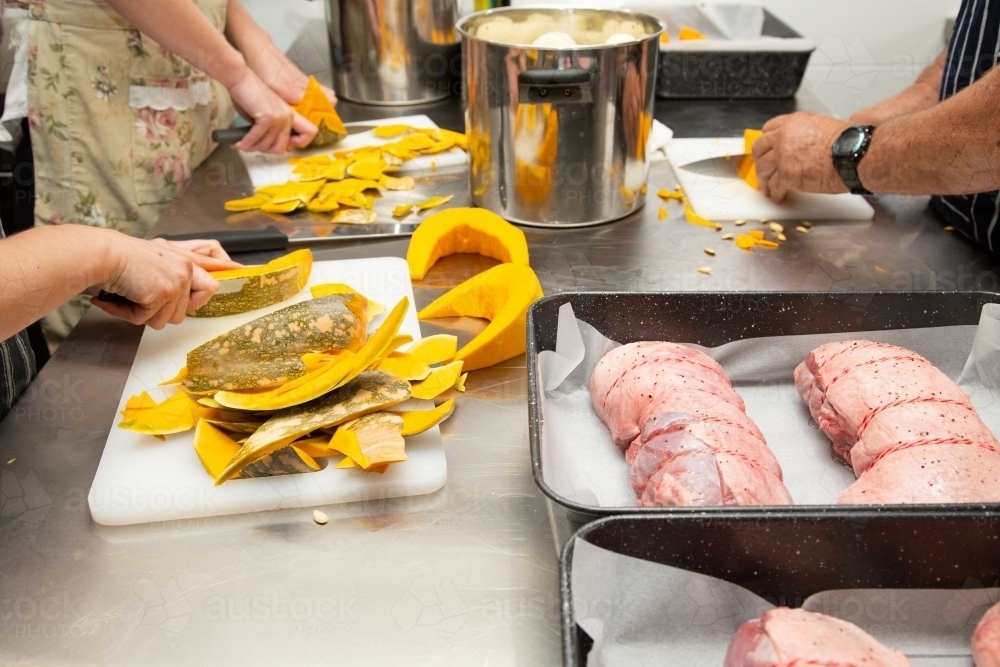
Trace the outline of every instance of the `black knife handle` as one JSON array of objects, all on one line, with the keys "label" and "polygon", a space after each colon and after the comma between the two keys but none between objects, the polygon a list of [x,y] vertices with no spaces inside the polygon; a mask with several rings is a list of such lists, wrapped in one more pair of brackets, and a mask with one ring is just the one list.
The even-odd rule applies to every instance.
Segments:
[{"label": "black knife handle", "polygon": [[136,305],[134,302],[123,296],[108,292],[105,290],[101,289],[96,298],[102,301],[114,303],[130,307]]},{"label": "black knife handle", "polygon": [[215,130],[211,134],[212,141],[218,144],[233,144],[239,142],[249,133],[251,126],[237,127],[225,129]]},{"label": "black knife handle", "polygon": [[185,234],[171,235],[162,234],[156,237],[171,241],[199,240],[206,239],[217,240],[227,253],[257,252],[261,251],[282,250],[288,247],[289,241],[288,236],[272,225],[264,229],[246,230],[210,231]]}]

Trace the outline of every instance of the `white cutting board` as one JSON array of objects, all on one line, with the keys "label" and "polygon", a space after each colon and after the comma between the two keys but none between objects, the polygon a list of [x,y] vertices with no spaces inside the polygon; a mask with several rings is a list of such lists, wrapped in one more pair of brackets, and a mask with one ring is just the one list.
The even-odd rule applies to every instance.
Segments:
[{"label": "white cutting board", "polygon": [[740,219],[755,220],[760,219],[798,221],[832,220],[847,221],[870,220],[874,214],[874,210],[863,197],[849,194],[821,194],[793,192],[780,204],[776,204],[740,178],[696,173],[683,169],[684,165],[711,158],[742,154],[744,150],[743,137],[730,138],[674,139],[667,149],[668,159],[691,205],[696,213],[712,221],[728,221]]},{"label": "white cutting board", "polygon": [[[385,474],[360,472],[356,469],[335,469],[336,459],[329,460],[325,469],[312,473],[251,479],[234,479],[217,487],[203,468],[193,448],[194,431],[166,436],[166,443],[145,435],[117,428],[121,413],[116,414],[88,499],[93,519],[100,524],[116,525],[173,520],[425,494],[443,487],[448,471],[439,428],[406,439],[407,461],[390,465]],[[158,331],[145,329],[118,408],[122,410],[128,398],[145,390],[159,401],[177,390],[156,385],[172,377],[184,365],[187,351],[245,322],[309,298],[308,288],[295,298],[251,313],[215,318],[186,318],[183,324]],[[421,337],[406,260],[399,258],[365,259],[315,262],[308,286],[330,282],[344,282],[391,309],[404,295],[410,299],[410,309],[399,331],[417,340]],[[416,409],[432,407],[428,401],[410,401]],[[383,319],[380,315],[371,326],[372,331]]]},{"label": "white cutting board", "polygon": [[[370,131],[347,136],[334,146],[297,150],[285,155],[274,155],[256,152],[252,153],[240,152],[254,188],[258,188],[268,185],[285,183],[299,178],[292,171],[292,166],[289,162],[290,157],[302,157],[326,154],[369,146],[379,146],[398,141],[402,138],[383,139],[376,136]],[[434,171],[467,164],[467,153],[461,149],[456,147],[436,155],[421,156],[404,162],[395,176],[406,175],[416,176],[429,174]],[[415,115],[402,117],[382,119],[346,124],[348,128],[356,125],[371,126],[403,124],[418,128],[438,127],[427,115]]]}]

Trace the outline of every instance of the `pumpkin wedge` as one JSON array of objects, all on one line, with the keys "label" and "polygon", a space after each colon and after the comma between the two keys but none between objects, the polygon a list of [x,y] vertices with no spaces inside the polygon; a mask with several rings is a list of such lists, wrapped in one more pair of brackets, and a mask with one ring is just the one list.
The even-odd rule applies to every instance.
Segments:
[{"label": "pumpkin wedge", "polygon": [[188,373],[182,385],[191,392],[232,391],[275,386],[304,375],[307,371],[301,356],[306,353],[334,350],[358,350],[365,342],[367,324],[363,308],[351,307],[358,296],[349,294],[332,294],[292,305],[244,324],[195,348],[187,356]]},{"label": "pumpkin wedge", "polygon": [[307,84],[302,100],[295,106],[295,110],[308,120],[317,126],[318,130],[317,134],[309,145],[315,147],[331,145],[336,143],[348,135],[347,130],[336,111],[333,105],[314,76],[310,75]]},{"label": "pumpkin wedge", "polygon": [[308,402],[344,384],[350,380],[358,362],[354,353],[345,351],[331,360],[321,364],[317,369],[268,391],[258,392],[220,391],[215,394],[214,399],[226,407],[247,411],[261,411],[278,410]]},{"label": "pumpkin wedge", "polygon": [[412,398],[431,400],[454,386],[459,379],[463,366],[463,361],[456,361],[449,364],[433,369],[426,379],[411,386],[411,394]]},{"label": "pumpkin wedge", "polygon": [[455,359],[464,361],[466,371],[484,368],[524,353],[526,348],[525,331],[527,311],[531,304],[544,295],[537,277],[529,267],[515,264],[500,264],[457,286],[419,312],[419,317],[423,320],[443,317],[460,316],[478,317],[490,320],[490,325],[455,354]]},{"label": "pumpkin wedge", "polygon": [[199,309],[187,314],[196,317],[216,317],[242,313],[272,305],[293,297],[304,288],[310,276],[313,260],[311,249],[302,249],[275,259],[265,265],[211,273],[213,277],[220,282],[220,289]]},{"label": "pumpkin wedge", "polygon": [[278,412],[273,416],[250,437],[228,463],[222,473],[216,477],[216,484],[220,484],[238,475],[245,465],[284,446],[313,431],[337,425],[358,417],[405,401],[410,397],[409,383],[387,373],[370,372],[363,373],[355,380],[311,402]]},{"label": "pumpkin wedge", "polygon": [[365,299],[367,317],[369,321],[386,310],[384,305],[368,298],[353,288],[344,283],[326,283],[312,287],[310,291],[313,297],[316,298],[333,294],[355,294]]},{"label": "pumpkin wedge", "polygon": [[403,420],[402,436],[412,436],[424,432],[444,421],[453,414],[455,407],[455,399],[449,399],[433,409],[401,412],[397,413]]},{"label": "pumpkin wedge", "polygon": [[411,277],[416,280],[423,279],[432,266],[442,257],[459,253],[479,254],[496,259],[501,262],[529,266],[529,256],[527,243],[523,232],[490,211],[478,208],[456,207],[441,211],[427,217],[413,234],[407,253],[407,261]]},{"label": "pumpkin wedge", "polygon": [[218,478],[226,465],[241,447],[220,429],[205,420],[200,420],[197,425],[194,437],[194,449],[206,472],[214,479]]},{"label": "pumpkin wedge", "polygon": [[404,420],[397,414],[386,412],[378,412],[364,416],[340,426],[330,443],[330,448],[339,451],[350,458],[363,470],[367,471],[375,466],[408,460],[405,451],[405,441],[402,435]]}]

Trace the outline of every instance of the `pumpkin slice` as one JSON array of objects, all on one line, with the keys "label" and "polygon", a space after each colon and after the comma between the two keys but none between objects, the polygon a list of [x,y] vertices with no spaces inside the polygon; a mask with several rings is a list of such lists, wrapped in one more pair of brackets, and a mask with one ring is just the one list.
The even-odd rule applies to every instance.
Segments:
[{"label": "pumpkin slice", "polygon": [[375,370],[379,370],[391,373],[396,376],[411,382],[423,380],[430,375],[431,370],[427,364],[418,358],[412,355],[404,353],[395,353],[383,359],[375,366]]},{"label": "pumpkin slice", "polygon": [[265,265],[211,273],[213,277],[220,282],[220,289],[199,309],[187,314],[196,317],[216,317],[242,313],[266,307],[293,297],[301,291],[309,280],[313,261],[311,250],[302,249],[278,258]]},{"label": "pumpkin slice", "polygon": [[422,433],[441,423],[453,414],[455,407],[455,399],[449,399],[433,409],[401,412],[397,413],[403,420],[402,436],[410,436]]},{"label": "pumpkin slice", "polygon": [[412,177],[406,176],[398,178],[388,176],[384,177],[385,189],[392,191],[404,191],[413,190],[415,187],[415,179]]},{"label": "pumpkin slice", "polygon": [[423,133],[418,132],[408,134],[395,144],[403,149],[413,151],[421,151],[429,149],[435,145],[435,140]]},{"label": "pumpkin slice", "polygon": [[339,451],[329,448],[330,436],[318,438],[312,438],[294,441],[294,447],[307,454],[314,459],[328,458],[340,455]]},{"label": "pumpkin slice", "polygon": [[311,288],[311,294],[315,298],[332,294],[355,294],[364,299],[366,304],[365,309],[369,321],[386,310],[385,306],[378,302],[369,299],[355,289],[344,283],[325,283]]},{"label": "pumpkin slice", "polygon": [[529,266],[529,255],[526,239],[522,231],[486,209],[457,207],[435,213],[424,220],[414,233],[407,252],[407,260],[411,277],[416,280],[423,279],[432,266],[442,257],[460,253],[478,254],[494,258],[501,262]]},{"label": "pumpkin slice", "polygon": [[695,225],[707,227],[714,229],[721,228],[721,225],[707,219],[702,216],[697,214],[691,206],[688,203],[685,207],[685,216],[688,222]]},{"label": "pumpkin slice", "polygon": [[744,156],[737,165],[737,171],[741,177],[747,184],[756,189],[760,189],[760,185],[757,176],[756,165],[752,153],[754,143],[764,134],[760,130],[746,129],[744,133]]},{"label": "pumpkin slice", "polygon": [[228,463],[222,474],[216,478],[219,484],[236,475],[249,462],[255,460],[292,442],[297,438],[316,430],[337,425],[358,417],[406,401],[410,395],[410,384],[387,373],[375,371],[361,374],[352,382],[308,403],[278,412],[254,433]]},{"label": "pumpkin slice", "polygon": [[205,470],[213,479],[217,479],[227,464],[241,447],[221,430],[205,420],[199,420],[196,428],[193,442],[195,451]]},{"label": "pumpkin slice", "polygon": [[297,112],[317,126],[318,130],[317,134],[309,145],[315,147],[330,145],[336,143],[347,136],[348,132],[330,100],[315,77],[310,75],[302,100],[294,107]]},{"label": "pumpkin slice", "polygon": [[454,195],[449,195],[445,196],[433,196],[419,203],[415,204],[416,208],[421,211],[437,207],[447,203],[453,199]]},{"label": "pumpkin slice", "polygon": [[202,420],[216,427],[228,432],[250,435],[257,431],[263,423],[262,421],[232,421],[213,419],[203,419]]},{"label": "pumpkin slice", "polygon": [[699,40],[705,40],[706,38],[702,32],[692,27],[686,26],[682,26],[679,32],[679,39],[684,41]]},{"label": "pumpkin slice", "polygon": [[196,392],[245,390],[279,385],[306,374],[306,367],[300,356],[309,352],[345,350],[358,350],[365,341],[367,326],[363,308],[351,307],[358,296],[347,294],[333,294],[295,304],[251,321],[207,342],[187,354],[188,375],[183,382],[185,389]]},{"label": "pumpkin slice", "polygon": [[239,478],[243,479],[305,473],[318,471],[322,468],[312,457],[294,445],[287,445],[248,464],[240,471]]},{"label": "pumpkin slice", "polygon": [[460,376],[463,365],[463,361],[456,361],[432,370],[426,379],[411,386],[411,396],[414,398],[430,400],[453,387]]},{"label": "pumpkin slice", "polygon": [[388,165],[380,158],[359,161],[355,161],[347,167],[347,174],[355,178],[376,181],[380,181],[383,177],[385,169]]},{"label": "pumpkin slice", "polygon": [[215,394],[215,399],[224,406],[236,409],[250,411],[263,411],[278,410],[304,403],[323,395],[348,381],[357,364],[354,353],[345,350],[335,359],[322,364],[316,369],[266,392],[236,392],[220,391]]},{"label": "pumpkin slice", "polygon": [[299,208],[303,203],[295,198],[286,202],[279,203],[269,202],[261,206],[260,210],[267,213],[285,214],[293,212]]},{"label": "pumpkin slice", "polygon": [[[370,224],[377,221],[377,212],[360,208],[345,210],[339,210],[332,218],[332,222],[346,224]],[[363,202],[361,206],[365,206]]]},{"label": "pumpkin slice", "polygon": [[478,335],[455,354],[455,360],[465,360],[465,370],[470,371],[490,366],[523,353],[526,349],[525,332],[527,311],[532,303],[544,295],[536,274],[528,267],[515,264],[500,264],[470,279],[451,290],[419,312],[420,319],[460,316],[477,317],[490,320],[490,324]]},{"label": "pumpkin slice", "polygon": [[457,350],[458,340],[456,336],[445,334],[440,334],[423,338],[410,346],[405,352],[429,365],[442,363],[453,358]]},{"label": "pumpkin slice", "polygon": [[271,198],[265,195],[257,193],[248,197],[239,199],[226,201],[224,205],[225,210],[233,212],[238,212],[254,210],[258,209],[262,206],[271,202]]},{"label": "pumpkin slice", "polygon": [[411,203],[404,204],[398,205],[394,208],[392,212],[392,216],[396,218],[403,218],[410,214],[413,211],[414,205]]},{"label": "pumpkin slice", "polygon": [[408,460],[405,451],[405,441],[402,435],[404,420],[397,414],[386,412],[376,412],[346,423],[339,427],[330,443],[330,448],[337,450],[349,457],[363,470],[368,471],[375,466]]},{"label": "pumpkin slice", "polygon": [[411,126],[403,124],[388,124],[378,126],[372,130],[374,136],[387,139],[395,138],[411,132],[413,129]]},{"label": "pumpkin slice", "polygon": [[401,347],[412,342],[412,336],[405,334],[397,334],[397,335],[386,349],[384,356],[389,356],[396,352]]},{"label": "pumpkin slice", "polygon": [[185,392],[180,391],[158,404],[145,392],[129,399],[123,412],[123,421],[118,424],[119,428],[149,435],[161,436],[188,431],[195,426],[203,408]]},{"label": "pumpkin slice", "polygon": [[468,373],[462,373],[458,378],[455,383],[453,387],[455,390],[463,393],[466,391],[465,384],[468,377]]}]

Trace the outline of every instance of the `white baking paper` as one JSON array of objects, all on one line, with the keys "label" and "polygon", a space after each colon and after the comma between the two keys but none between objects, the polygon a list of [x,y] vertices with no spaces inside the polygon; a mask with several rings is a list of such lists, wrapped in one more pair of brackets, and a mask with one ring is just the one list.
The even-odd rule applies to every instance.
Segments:
[{"label": "white baking paper", "polygon": [[[730,641],[738,626],[774,607],[769,602],[737,585],[713,577],[618,554],[576,538],[570,573],[574,621],[595,641],[587,660],[588,667],[635,667],[673,665],[688,667],[721,667]],[[999,589],[993,588],[953,590],[887,589],[859,589],[821,592],[806,599],[802,608],[847,620],[862,628],[882,643],[906,653],[915,667],[972,667],[969,639],[979,619],[998,599]]]},{"label": "white baking paper", "polygon": [[[979,325],[744,339],[711,349],[692,344],[720,363],[729,375],[736,392],[744,399],[747,413],[760,428],[784,471],[784,481],[797,505],[830,505],[855,478],[852,469],[833,458],[829,440],[816,426],[793,384],[793,370],[811,350],[827,342],[862,339],[898,345],[918,352],[963,387],[988,428],[1000,434],[1000,304],[986,304]],[[595,507],[624,507],[637,505],[623,455],[594,411],[588,389],[589,379],[602,354],[619,345],[573,315],[571,303],[560,308],[556,351],[542,351],[537,358],[539,374],[544,392],[540,402],[542,477],[554,492],[576,502]]]}]

